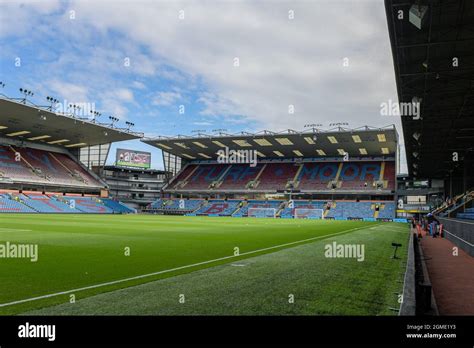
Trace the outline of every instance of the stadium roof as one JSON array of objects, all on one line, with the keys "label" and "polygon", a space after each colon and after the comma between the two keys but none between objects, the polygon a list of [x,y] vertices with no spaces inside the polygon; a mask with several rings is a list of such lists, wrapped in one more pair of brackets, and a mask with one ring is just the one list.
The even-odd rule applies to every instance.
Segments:
[{"label": "stadium roof", "polygon": [[[385,0],[385,4],[392,49],[399,101],[411,103],[414,97],[421,99],[421,120],[410,117],[402,117],[403,131],[409,172],[413,177],[428,178],[444,178],[451,173],[471,172],[474,142],[474,2],[469,0],[446,1]],[[409,20],[409,10],[418,10],[418,5],[412,7],[414,3],[420,4],[422,13],[426,9],[420,29]],[[453,152],[459,153],[459,162],[453,161]],[[400,12],[404,14],[403,19],[399,19]],[[471,158],[470,164],[463,160]],[[465,162],[467,166],[462,168]]]},{"label": "stadium roof", "polygon": [[145,143],[159,148],[166,152],[188,160],[203,160],[216,159],[216,152],[225,147],[234,150],[257,150],[260,158],[328,157],[341,156],[346,152],[351,156],[394,156],[397,151],[398,135],[394,125],[381,128],[367,126],[355,129],[351,129],[339,127],[327,130],[323,130],[315,128],[300,132],[289,130],[279,133],[264,131],[255,134],[243,132],[236,134],[227,134],[221,133],[217,135],[199,134],[195,137],[189,136],[164,137],[141,139]]},{"label": "stadium roof", "polygon": [[125,129],[114,128],[109,125],[99,124],[88,120],[76,118],[71,115],[59,114],[39,107],[8,99],[0,98],[0,137],[7,137],[13,139],[29,141],[59,146],[63,146],[67,148],[77,148],[121,141],[141,138],[144,134],[128,131]]}]

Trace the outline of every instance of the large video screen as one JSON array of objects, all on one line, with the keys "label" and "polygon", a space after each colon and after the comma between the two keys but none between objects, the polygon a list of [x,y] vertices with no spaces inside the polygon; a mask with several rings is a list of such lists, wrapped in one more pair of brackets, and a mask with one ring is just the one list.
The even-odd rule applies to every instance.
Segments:
[{"label": "large video screen", "polygon": [[117,149],[116,158],[116,166],[131,167],[136,168],[147,169],[151,168],[151,153],[133,150],[123,149]]}]

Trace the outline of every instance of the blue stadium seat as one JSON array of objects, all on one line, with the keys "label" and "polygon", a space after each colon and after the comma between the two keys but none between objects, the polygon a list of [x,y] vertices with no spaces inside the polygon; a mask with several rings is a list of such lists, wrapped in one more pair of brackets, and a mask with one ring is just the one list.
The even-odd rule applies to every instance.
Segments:
[{"label": "blue stadium seat", "polygon": [[131,208],[127,206],[123,203],[122,202],[111,199],[102,199],[102,201],[105,205],[106,206],[114,211],[114,213],[125,213],[127,214],[132,213],[136,213],[136,210]]},{"label": "blue stadium seat", "polygon": [[233,212],[235,212],[238,207],[240,200],[209,200],[208,204],[205,204],[198,209],[195,213],[195,215],[210,215],[227,216],[231,216]]},{"label": "blue stadium seat", "polygon": [[0,194],[0,212],[3,213],[33,213],[37,212],[35,210],[20,202],[14,199],[10,196],[6,194]]}]

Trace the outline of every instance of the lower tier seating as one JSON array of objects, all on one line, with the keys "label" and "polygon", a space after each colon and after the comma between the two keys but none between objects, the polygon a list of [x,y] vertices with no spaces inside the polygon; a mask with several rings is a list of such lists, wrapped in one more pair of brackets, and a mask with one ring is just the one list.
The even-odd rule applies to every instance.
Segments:
[{"label": "lower tier seating", "polygon": [[238,207],[241,201],[239,200],[209,200],[208,204],[204,204],[193,214],[198,215],[210,215],[227,216],[231,216],[235,211]]},{"label": "lower tier seating", "polygon": [[[182,214],[189,213],[192,215],[206,215],[244,217],[251,216],[293,218],[297,215],[300,217],[316,218],[321,216],[321,210],[325,218],[342,219],[361,219],[365,218],[370,219],[391,219],[395,218],[396,206],[394,202],[384,201],[365,201],[361,202],[351,201],[337,201],[333,202],[321,201],[295,200],[290,202],[279,200],[252,200],[244,201],[233,199],[228,200],[212,199],[208,201],[196,199],[182,200],[181,204],[183,208],[179,208],[180,199],[159,199],[151,204],[150,208],[160,211],[177,211],[181,210]],[[253,209],[251,214],[249,214],[249,209]],[[317,208],[318,211],[311,212]]]},{"label": "lower tier seating", "polygon": [[135,213],[136,211],[122,203],[111,199],[103,199],[96,197],[66,196],[53,194],[25,193],[20,194],[4,193],[0,193],[0,213],[91,213],[103,214],[122,213]]},{"label": "lower tier seating", "polygon": [[114,213],[136,213],[136,210],[131,208],[127,206],[123,203],[122,202],[111,199],[102,199],[102,201],[105,205],[106,206],[114,211]]},{"label": "lower tier seating", "polygon": [[[245,203],[242,207],[239,211],[238,211],[232,216],[239,216],[237,217],[248,216],[249,214],[249,209],[254,209],[263,208],[262,210],[266,209],[270,211],[274,211],[275,214],[277,214],[281,205],[283,201],[267,201],[253,200],[249,200],[246,205]],[[254,211],[251,215],[255,215]]]}]

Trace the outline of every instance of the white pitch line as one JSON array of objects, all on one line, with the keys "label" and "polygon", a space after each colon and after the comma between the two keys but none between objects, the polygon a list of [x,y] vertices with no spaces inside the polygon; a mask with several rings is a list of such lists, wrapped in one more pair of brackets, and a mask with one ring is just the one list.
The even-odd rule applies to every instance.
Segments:
[{"label": "white pitch line", "polygon": [[[96,288],[107,286],[148,277],[162,274],[180,270],[193,267],[242,256],[257,253],[263,251],[270,250],[318,239],[324,238],[348,232],[368,228],[365,226],[335,233],[321,236],[314,237],[298,241],[286,243],[275,246],[269,247],[247,252],[241,253],[238,255],[232,255],[188,265],[142,275],[127,278],[103,283],[65,291],[19,300],[1,304],[0,307],[5,307],[17,304],[43,299],[54,297]],[[383,224],[381,223],[376,225]]]}]

